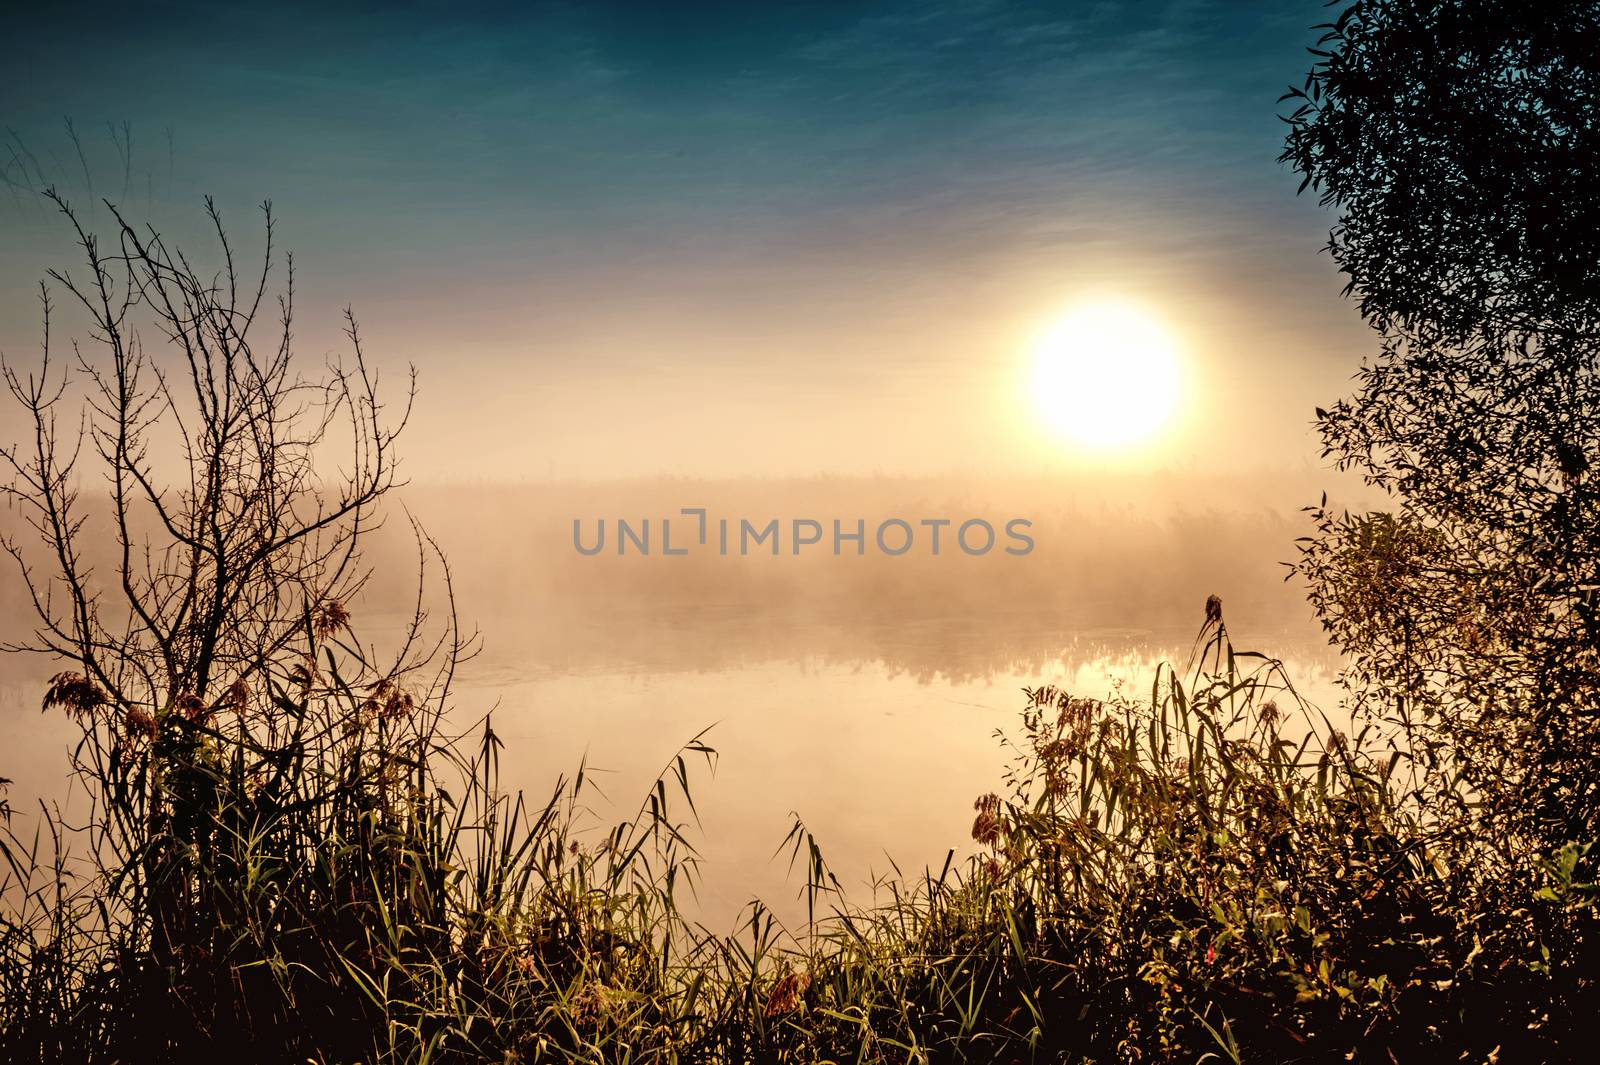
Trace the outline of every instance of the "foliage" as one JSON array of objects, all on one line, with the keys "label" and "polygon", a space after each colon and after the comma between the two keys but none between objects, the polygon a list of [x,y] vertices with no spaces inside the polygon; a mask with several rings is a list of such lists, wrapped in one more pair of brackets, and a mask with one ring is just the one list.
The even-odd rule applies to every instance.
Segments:
[{"label": "foliage", "polygon": [[[459,737],[443,728],[453,668],[471,650],[449,611],[435,632],[420,591],[412,622],[391,658],[358,641],[346,602],[365,578],[357,545],[392,486],[394,437],[350,322],[355,366],[309,383],[290,368],[290,299],[264,356],[245,338],[268,285],[241,286],[217,220],[226,267],[214,280],[116,216],[119,249],[109,256],[79,228],[92,279],[55,278],[82,306],[108,361],[80,363],[90,402],[84,437],[56,436],[65,378],[6,371],[14,395],[33,418],[33,443],[5,454],[45,553],[7,544],[35,593],[37,650],[67,660],[43,700],[83,729],[71,772],[96,802],[87,827],[0,807],[0,1052],[14,1062],[209,1061],[223,1055],[264,1062],[1578,1061],[1589,1057],[1583,1022],[1599,1008],[1595,823],[1595,444],[1592,135],[1591,7],[1555,4],[1539,18],[1495,4],[1362,1],[1340,15],[1295,106],[1286,156],[1342,214],[1330,245],[1383,345],[1354,398],[1320,417],[1328,453],[1394,493],[1393,512],[1352,516],[1321,509],[1302,561],[1316,609],[1354,661],[1350,736],[1301,698],[1276,660],[1234,649],[1215,598],[1186,671],[1161,670],[1147,698],[1087,700],[1047,687],[1028,691],[1003,791],[977,798],[972,857],[880,883],[870,905],[847,900],[818,843],[798,818],[785,843],[804,880],[807,922],[789,930],[757,901],[728,936],[695,925],[678,902],[697,876],[693,773],[716,756],[700,736],[675,755],[631,819],[586,831],[587,772],[558,783],[543,804],[500,792],[493,724]],[[89,521],[74,469],[83,444],[108,474],[110,520]],[[177,426],[177,487],[157,480],[158,426]],[[169,364],[147,358],[130,321],[140,313],[178,356]],[[110,567],[93,564],[85,535],[111,530]],[[349,461],[324,463],[336,415]],[[1550,214],[1551,189],[1570,189],[1570,212]]]},{"label": "foliage", "polygon": [[1327,27],[1304,87],[1292,89],[1285,158],[1338,214],[1328,247],[1378,340],[1380,352],[1360,371],[1356,395],[1318,414],[1325,454],[1393,494],[1393,514],[1350,516],[1316,508],[1317,535],[1307,540],[1302,565],[1322,620],[1357,664],[1352,677],[1368,711],[1398,721],[1450,772],[1463,771],[1492,809],[1497,827],[1548,848],[1596,839],[1600,806],[1600,694],[1600,490],[1590,470],[1600,449],[1600,286],[1600,206],[1594,145],[1600,130],[1600,9],[1591,2],[1509,5],[1473,0],[1358,0]]},{"label": "foliage", "polygon": [[[181,891],[191,907],[160,948],[103,922],[101,885],[64,869],[29,870],[15,833],[7,841],[13,872],[31,876],[28,905],[8,916],[0,943],[0,1013],[9,1061],[190,1061],[230,1052],[260,1061],[1059,1061],[1580,1060],[1579,1015],[1594,1006],[1596,893],[1577,845],[1510,875],[1457,849],[1413,796],[1404,762],[1368,732],[1349,738],[1320,721],[1270,658],[1233,650],[1219,617],[1209,622],[1192,672],[1162,671],[1148,699],[1083,700],[1048,687],[1029,691],[1005,792],[976,801],[976,856],[914,879],[886,881],[870,907],[844,901],[817,843],[798,821],[789,841],[816,919],[792,934],[755,902],[732,935],[716,935],[684,918],[677,897],[695,877],[691,775],[713,752],[698,738],[675,757],[634,818],[600,834],[582,830],[584,772],[534,808],[495,790],[499,741],[487,723],[469,748],[372,712],[369,699],[335,679],[283,706],[302,738],[287,771],[271,774],[237,736],[171,717],[149,746],[175,780],[158,898]],[[321,647],[333,677],[349,648]]]}]

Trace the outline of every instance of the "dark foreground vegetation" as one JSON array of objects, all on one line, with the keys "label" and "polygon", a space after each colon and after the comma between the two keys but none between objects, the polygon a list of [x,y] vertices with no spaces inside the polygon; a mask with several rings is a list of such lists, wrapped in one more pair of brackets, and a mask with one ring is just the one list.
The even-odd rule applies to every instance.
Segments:
[{"label": "dark foreground vegetation", "polygon": [[[215,278],[112,211],[109,245],[76,227],[89,269],[46,288],[84,320],[81,356],[6,377],[33,430],[9,452],[10,498],[38,536],[7,543],[38,617],[26,649],[63,661],[43,704],[82,725],[71,771],[94,805],[80,821],[7,809],[0,844],[0,1057],[13,1062],[1508,1061],[1590,1061],[1600,959],[1594,848],[1600,801],[1600,398],[1600,223],[1595,5],[1384,2],[1355,3],[1329,28],[1310,79],[1291,94],[1287,158],[1340,214],[1329,244],[1381,346],[1352,398],[1319,415],[1327,455],[1388,493],[1390,507],[1367,515],[1318,511],[1299,564],[1318,615],[1349,658],[1347,733],[1304,703],[1273,659],[1234,650],[1214,599],[1187,670],[1163,672],[1147,698],[1103,703],[1048,689],[1027,692],[1005,785],[975,802],[976,858],[886,884],[872,907],[849,905],[803,823],[787,839],[812,919],[786,930],[758,903],[727,936],[696,927],[678,907],[695,876],[693,788],[712,751],[698,738],[679,752],[633,818],[601,833],[580,829],[588,783],[581,772],[539,798],[500,794],[492,725],[455,738],[443,726],[454,666],[472,649],[454,623],[448,570],[418,529],[423,575],[412,626],[380,648],[357,640],[348,608],[368,578],[358,548],[392,490],[403,408],[382,401],[351,319],[349,361],[312,380],[291,366],[292,290],[273,305],[270,241],[260,281],[246,282],[227,247]],[[110,486],[109,517],[83,522],[91,474]],[[85,565],[94,536],[112,544],[110,568]]]},{"label": "dark foreground vegetation", "polygon": [[1154,701],[1101,704],[1045,688],[1029,693],[1005,789],[977,800],[973,831],[980,858],[890,886],[892,900],[865,910],[843,905],[815,843],[798,824],[790,840],[817,922],[787,931],[757,904],[728,937],[693,926],[676,907],[694,874],[690,780],[710,751],[698,741],[684,748],[633,820],[599,836],[574,829],[585,791],[581,775],[533,806],[493,792],[497,743],[487,725],[468,746],[445,744],[422,708],[333,679],[352,669],[345,640],[310,625],[306,638],[329,683],[278,692],[277,706],[254,715],[173,708],[148,727],[99,705],[80,682],[58,684],[110,765],[93,783],[152,823],[134,859],[64,884],[47,870],[7,927],[3,976],[6,1050],[14,1061],[426,1061],[912,1061],[1343,1060],[1352,1049],[1360,1060],[1576,1060],[1582,1010],[1593,1007],[1593,890],[1576,880],[1587,853],[1570,845],[1536,861],[1446,832],[1414,795],[1418,767],[1328,729],[1296,742],[1307,714],[1273,661],[1232,651],[1220,619],[1208,623],[1194,676],[1162,675]]}]

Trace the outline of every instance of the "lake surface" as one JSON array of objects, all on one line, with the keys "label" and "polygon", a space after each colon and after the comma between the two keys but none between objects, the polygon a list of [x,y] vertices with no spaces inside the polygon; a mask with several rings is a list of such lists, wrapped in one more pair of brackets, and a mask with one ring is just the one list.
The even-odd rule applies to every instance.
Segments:
[{"label": "lake surface", "polygon": [[[615,616],[596,633],[572,632],[544,644],[495,637],[519,625],[486,619],[484,651],[463,669],[452,720],[465,729],[489,712],[503,741],[502,782],[542,804],[559,778],[586,762],[601,791],[590,796],[596,826],[637,809],[650,785],[681,745],[702,731],[720,754],[715,773],[694,778],[701,819],[702,883],[695,907],[707,923],[725,928],[749,899],[758,895],[787,920],[803,915],[798,881],[777,851],[795,816],[804,820],[848,890],[864,901],[873,876],[940,865],[949,849],[969,854],[973,799],[999,787],[1005,757],[994,735],[1017,724],[1023,687],[1051,683],[1090,697],[1146,691],[1158,662],[1186,660],[1194,634],[1173,629],[1064,629],[1032,616],[926,618],[859,625],[682,611],[669,615]],[[38,711],[43,684],[17,677],[15,664],[0,696],[7,738],[0,773],[13,777],[12,804],[22,811],[45,795],[81,811],[83,801],[62,794],[72,728],[61,715]],[[1235,635],[1235,646],[1268,648],[1284,658],[1303,693],[1332,708],[1336,661],[1306,622]],[[633,654],[608,659],[595,636],[625,626]]]},{"label": "lake surface", "polygon": [[[1159,662],[1186,663],[1194,630],[1060,628],[1037,616],[920,618],[914,621],[842,624],[836,620],[805,622],[703,613],[615,619],[634,635],[628,644],[655,651],[609,662],[572,633],[564,655],[541,655],[495,638],[495,622],[487,621],[484,653],[464,670],[457,720],[492,710],[494,727],[507,743],[502,762],[505,783],[543,801],[557,777],[584,762],[603,771],[598,779],[610,802],[597,802],[597,820],[636,810],[649,786],[681,744],[708,727],[707,741],[720,753],[715,777],[699,776],[695,793],[702,819],[702,915],[721,927],[754,895],[788,918],[799,917],[798,883],[777,851],[796,814],[805,821],[848,890],[864,900],[874,875],[940,865],[949,849],[969,853],[973,799],[999,787],[1006,759],[995,734],[1018,723],[1024,688],[1050,683],[1092,698],[1146,692]],[[1333,714],[1337,661],[1306,618],[1235,634],[1235,647],[1264,649],[1284,659],[1300,691]]]}]

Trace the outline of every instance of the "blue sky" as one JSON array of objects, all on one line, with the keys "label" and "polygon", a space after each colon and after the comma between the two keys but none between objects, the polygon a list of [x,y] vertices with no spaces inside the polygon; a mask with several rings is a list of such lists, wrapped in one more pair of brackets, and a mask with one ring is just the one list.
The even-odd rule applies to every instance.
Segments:
[{"label": "blue sky", "polygon": [[[1329,221],[1275,162],[1281,131],[1274,100],[1304,69],[1321,3],[1018,3],[947,1],[921,4],[445,4],[245,7],[169,4],[11,12],[4,17],[6,174],[19,185],[54,180],[83,202],[103,194],[187,237],[202,192],[245,227],[254,203],[272,197],[308,284],[310,317],[352,301],[396,362],[415,361],[423,372],[425,432],[449,433],[506,475],[960,467],[987,440],[1011,466],[1035,460],[1023,433],[1000,446],[1008,358],[1031,319],[1083,290],[1116,290],[1152,302],[1190,338],[1207,384],[1196,404],[1250,407],[1275,446],[1314,455],[1307,416],[1354,368],[1364,339],[1319,248]],[[0,340],[9,354],[33,333],[25,283],[70,251],[58,227],[20,192],[0,202]],[[913,398],[929,413],[910,441],[874,446],[870,420]],[[601,410],[623,410],[638,432],[583,442]],[[822,403],[841,421],[835,440],[820,446],[805,412]],[[127,121],[134,142],[128,181],[106,125]],[[71,115],[91,155],[87,183],[61,125]],[[307,322],[308,343],[334,345],[331,321]],[[1229,438],[1227,456],[1261,452],[1262,442]],[[962,415],[976,383],[995,387]]]}]

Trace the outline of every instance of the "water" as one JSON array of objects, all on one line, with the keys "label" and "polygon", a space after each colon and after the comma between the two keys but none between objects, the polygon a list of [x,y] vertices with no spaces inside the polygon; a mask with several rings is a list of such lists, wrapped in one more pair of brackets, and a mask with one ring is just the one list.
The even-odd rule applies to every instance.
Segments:
[{"label": "water", "polygon": [[[1049,682],[1087,696],[1108,697],[1120,682],[1130,695],[1147,690],[1157,662],[1186,660],[1194,633],[1173,628],[1067,629],[1040,616],[991,614],[850,623],[840,618],[800,621],[771,611],[677,611],[611,614],[588,625],[534,633],[523,618],[484,619],[484,652],[463,668],[451,720],[464,731],[489,713],[504,742],[503,783],[542,804],[559,778],[586,763],[600,791],[590,795],[595,827],[636,811],[650,785],[682,744],[701,732],[720,755],[714,773],[694,777],[702,859],[700,891],[688,904],[706,923],[726,930],[746,901],[759,896],[788,921],[801,917],[800,880],[777,849],[797,815],[806,823],[852,897],[867,899],[874,876],[941,865],[947,853],[969,854],[973,799],[1000,786],[1005,757],[994,735],[1016,725],[1025,687]],[[25,811],[43,796],[81,817],[86,805],[62,787],[74,730],[60,713],[40,714],[44,663],[12,659],[0,695],[7,738],[0,773],[14,778],[12,805]],[[1307,624],[1285,623],[1235,635],[1236,645],[1262,647],[1284,656],[1297,683],[1316,700],[1331,706],[1333,660]]]},{"label": "water", "polygon": [[[797,815],[811,829],[846,888],[863,899],[875,874],[940,865],[950,850],[967,853],[974,797],[999,788],[1006,759],[994,734],[1017,723],[1025,686],[1052,683],[1084,696],[1145,692],[1158,662],[1186,662],[1208,593],[1221,593],[1236,646],[1281,656],[1304,692],[1331,708],[1333,659],[1297,590],[1283,583],[1281,561],[1304,525],[1267,501],[1297,498],[1286,487],[1186,480],[1160,485],[1162,502],[1137,502],[1149,486],[1112,481],[1079,491],[1053,482],[969,486],[939,482],[664,483],[412,491],[407,502],[438,537],[454,564],[456,602],[484,634],[483,652],[460,672],[450,721],[465,732],[490,712],[504,742],[503,783],[542,805],[560,777],[586,762],[605,796],[592,795],[595,827],[635,812],[647,789],[681,745],[703,731],[720,756],[715,775],[694,778],[704,865],[698,912],[722,929],[753,895],[790,919],[804,913],[779,846]],[[570,546],[571,515],[667,514],[689,501],[723,514],[1030,514],[1040,547],[1031,557],[798,557],[580,558]],[[0,656],[0,775],[13,777],[12,804],[28,811],[43,797],[81,819],[86,803],[63,786],[75,729],[59,712],[41,716],[38,702],[54,666],[42,660]],[[371,543],[369,558],[380,576],[351,610],[363,637],[394,630],[412,602],[416,558],[407,523],[397,520]],[[27,615],[15,581],[0,580],[13,630]],[[1228,499],[1221,511],[1171,503],[1172,496]]]},{"label": "water", "polygon": [[[560,653],[541,655],[495,640],[490,622],[484,653],[464,671],[457,720],[492,709],[495,729],[507,743],[502,767],[507,783],[543,800],[557,777],[584,762],[604,770],[599,779],[609,801],[597,803],[597,821],[636,809],[649,786],[680,745],[703,730],[720,755],[714,778],[702,776],[694,794],[701,814],[702,886],[697,906],[707,922],[723,926],[754,895],[788,918],[800,916],[799,884],[778,849],[796,814],[805,822],[852,896],[866,898],[874,876],[940,865],[950,850],[969,854],[973,799],[999,787],[1006,759],[995,733],[1015,727],[1027,687],[1050,683],[1090,697],[1146,693],[1158,662],[1185,663],[1195,634],[1174,629],[1064,629],[1036,616],[963,616],[894,623],[795,622],[759,615],[619,617],[608,627],[658,635],[635,642],[647,652],[628,659],[597,657],[577,633]],[[1235,639],[1237,647],[1258,646],[1282,657],[1301,691],[1330,710],[1335,702],[1333,657],[1307,623],[1285,623]]]}]

